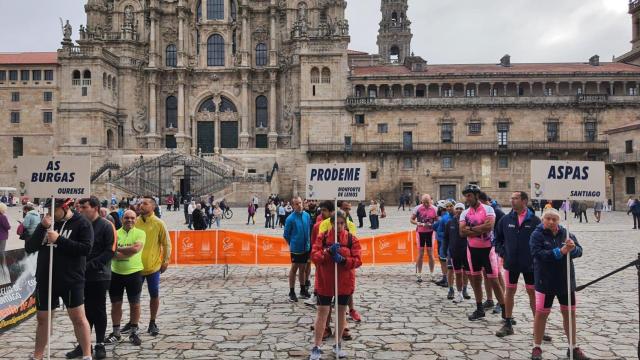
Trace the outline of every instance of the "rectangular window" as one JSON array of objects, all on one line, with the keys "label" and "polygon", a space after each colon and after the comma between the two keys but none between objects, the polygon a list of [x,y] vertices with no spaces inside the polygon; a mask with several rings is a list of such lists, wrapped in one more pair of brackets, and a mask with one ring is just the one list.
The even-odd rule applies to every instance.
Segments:
[{"label": "rectangular window", "polygon": [[453,124],[449,123],[446,123],[441,125],[441,139],[443,143],[449,143],[453,142]]},{"label": "rectangular window", "polygon": [[42,76],[42,71],[40,70],[33,70],[32,73],[32,79],[35,81],[40,81]]},{"label": "rectangular window", "polygon": [[21,81],[29,81],[30,70],[21,70]]},{"label": "rectangular window", "polygon": [[412,169],[413,167],[413,159],[411,158],[403,158],[403,169]]},{"label": "rectangular window", "polygon": [[268,148],[268,136],[265,134],[256,134],[256,138],[255,140],[256,144],[256,148]]},{"label": "rectangular window", "polygon": [[506,147],[508,143],[509,124],[507,123],[498,123],[497,125],[498,137],[498,145],[501,147]]},{"label": "rectangular window", "polygon": [[224,1],[222,0],[207,0],[207,19],[212,20],[223,20],[224,18]]},{"label": "rectangular window", "polygon": [[453,157],[451,156],[445,156],[443,157],[442,158],[442,168],[445,169],[453,169]]},{"label": "rectangular window", "polygon": [[631,96],[636,96],[637,94],[637,88],[635,87],[630,87],[628,90],[628,95]]},{"label": "rectangular window", "polygon": [[552,88],[546,88],[544,92],[545,96],[553,96],[554,92],[554,89]]},{"label": "rectangular window", "polygon": [[0,81],[6,81],[6,71],[4,70],[0,70]]},{"label": "rectangular window", "polygon": [[53,72],[53,70],[45,70],[44,73],[44,77],[45,81],[53,81],[54,77]]},{"label": "rectangular window", "polygon": [[498,168],[503,169],[508,169],[509,165],[509,157],[506,155],[500,155],[498,158]]},{"label": "rectangular window", "polygon": [[370,174],[370,179],[372,180],[376,180],[378,176],[378,171],[371,171]]},{"label": "rectangular window", "polygon": [[626,140],[625,143],[625,153],[630,154],[633,152],[633,140]]},{"label": "rectangular window", "polygon": [[20,112],[18,111],[12,111],[10,114],[10,122],[14,124],[20,123]]},{"label": "rectangular window", "polygon": [[165,148],[169,149],[173,149],[177,148],[177,144],[176,139],[174,135],[165,135]]},{"label": "rectangular window", "polygon": [[378,124],[377,129],[378,129],[377,132],[381,134],[386,133],[388,133],[388,124],[384,123],[380,123],[382,124]]},{"label": "rectangular window", "polygon": [[18,92],[12,92],[11,95],[11,101],[14,102],[19,102],[20,100],[20,93]]},{"label": "rectangular window", "polygon": [[469,89],[467,90],[466,91],[466,97],[475,97],[476,95],[476,90],[474,89]]},{"label": "rectangular window", "polygon": [[579,95],[583,94],[583,89],[580,87],[578,87],[576,91],[577,95]]},{"label": "rectangular window", "polygon": [[82,137],[81,139],[81,143],[82,145],[86,145],[87,143],[87,139],[86,137]]},{"label": "rectangular window", "polygon": [[555,122],[548,122],[547,125],[547,141],[550,142],[557,142],[559,139],[559,123]]},{"label": "rectangular window", "polygon": [[446,89],[448,90],[443,90],[442,92],[442,96],[445,97],[453,97],[454,95],[453,89]]},{"label": "rectangular window", "polygon": [[499,96],[498,93],[498,89],[493,88],[492,90],[491,88],[489,93],[491,97],[495,97]]},{"label": "rectangular window", "polygon": [[359,125],[365,124],[365,115],[363,114],[356,114],[355,117],[355,123]]},{"label": "rectangular window", "polygon": [[585,122],[585,141],[590,142],[596,141],[597,139],[597,123],[592,121],[588,121],[590,122]]},{"label": "rectangular window", "polygon": [[21,137],[13,137],[13,159],[23,156],[23,138]]},{"label": "rectangular window", "polygon": [[420,88],[418,89],[416,89],[416,97],[425,97],[425,90],[427,89]]},{"label": "rectangular window", "polygon": [[504,189],[508,188],[508,184],[510,184],[506,181],[501,181],[499,182],[498,183],[498,188],[500,189]]},{"label": "rectangular window", "polygon": [[344,140],[345,151],[352,151],[352,140],[351,136],[346,136],[345,135]]},{"label": "rectangular window", "polygon": [[52,123],[53,117],[53,113],[49,111],[45,111],[44,113],[43,111],[43,123],[48,124]]},{"label": "rectangular window", "polygon": [[482,124],[479,122],[472,122],[468,124],[468,127],[469,135],[480,135],[481,133],[481,128]]},{"label": "rectangular window", "polygon": [[9,73],[9,80],[12,81],[17,81],[18,79],[18,71],[16,70],[10,70]]},{"label": "rectangular window", "polygon": [[43,93],[43,100],[46,102],[51,102],[53,97],[53,93],[48,91]]},{"label": "rectangular window", "polygon": [[369,94],[368,96],[372,98],[376,98],[377,96],[377,90],[375,89],[369,89]]},{"label": "rectangular window", "polygon": [[637,194],[636,193],[636,178],[634,177],[626,177],[625,181],[626,189],[625,187],[626,193],[626,194],[631,195]]},{"label": "rectangular window", "polygon": [[87,88],[88,87],[82,87],[81,90],[81,95],[83,96],[87,96],[88,91]]}]

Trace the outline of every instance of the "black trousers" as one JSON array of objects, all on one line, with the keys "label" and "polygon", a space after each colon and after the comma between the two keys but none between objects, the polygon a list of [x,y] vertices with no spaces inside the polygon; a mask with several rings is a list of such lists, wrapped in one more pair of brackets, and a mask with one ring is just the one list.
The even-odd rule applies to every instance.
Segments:
[{"label": "black trousers", "polygon": [[634,228],[640,228],[640,215],[632,214],[633,219],[634,223]]},{"label": "black trousers", "polygon": [[359,216],[358,215],[359,227],[360,228],[362,228],[364,224],[363,223],[363,218],[365,217]]},{"label": "black trousers", "polygon": [[86,282],[84,291],[85,301],[85,314],[91,328],[95,329],[96,339],[96,343],[104,343],[107,324],[106,299],[107,292],[110,286],[110,281],[102,281]]},{"label": "black trousers", "polygon": [[582,218],[584,214],[584,218],[587,223],[588,223],[588,220],[586,211],[581,211],[579,214],[579,220],[581,224],[582,222]]}]

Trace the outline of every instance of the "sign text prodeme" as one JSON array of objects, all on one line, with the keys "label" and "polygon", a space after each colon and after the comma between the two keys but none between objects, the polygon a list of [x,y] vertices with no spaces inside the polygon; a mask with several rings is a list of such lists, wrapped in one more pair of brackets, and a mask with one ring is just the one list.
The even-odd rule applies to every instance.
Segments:
[{"label": "sign text prodeme", "polygon": [[531,162],[531,191],[533,199],[558,200],[562,200],[566,199],[575,200],[589,200],[594,201],[606,199],[605,178],[606,179],[604,162],[572,161],[549,161],[535,160]]},{"label": "sign text prodeme", "polygon": [[52,196],[60,198],[69,197],[86,197],[90,195],[90,156],[25,156],[20,159],[18,167],[18,175],[19,181],[24,183],[26,191],[25,195],[32,197],[50,197]]},{"label": "sign text prodeme", "polygon": [[328,199],[349,200],[365,200],[365,184],[366,164],[358,163],[353,164],[311,164],[307,166],[306,189],[306,198],[311,199],[324,200]]}]

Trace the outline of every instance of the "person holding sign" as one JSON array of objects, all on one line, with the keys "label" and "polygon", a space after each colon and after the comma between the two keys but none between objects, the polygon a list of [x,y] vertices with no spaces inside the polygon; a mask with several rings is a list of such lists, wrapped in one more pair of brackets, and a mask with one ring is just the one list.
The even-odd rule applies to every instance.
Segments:
[{"label": "person holding sign", "polygon": [[[334,230],[322,233],[314,240],[311,257],[316,266],[315,289],[317,296],[317,316],[314,329],[314,345],[309,360],[317,360],[321,358],[322,352],[320,348],[327,319],[331,310],[332,298],[337,295],[338,309],[338,324],[339,338],[341,338],[346,324],[346,310],[355,287],[355,269],[362,265],[361,256],[361,247],[358,239],[347,231],[347,215],[339,209],[333,221],[337,218],[337,242]],[[341,350],[341,344],[336,344],[334,351],[338,359],[346,356],[345,352]],[[335,293],[335,264],[337,264],[338,274],[338,294]]]},{"label": "person holding sign", "polygon": [[[582,249],[575,236],[559,225],[560,215],[558,211],[552,208],[544,211],[541,224],[537,226],[531,236],[529,244],[534,261],[534,273],[536,297],[536,310],[534,322],[534,346],[531,359],[536,360],[542,360],[541,345],[545,331],[546,323],[556,296],[560,305],[566,337],[571,337],[574,348],[567,350],[567,358],[572,350],[574,360],[585,360],[589,359],[576,344],[575,295],[575,272],[572,258],[582,257]],[[570,268],[571,294],[568,293],[567,278],[567,256],[571,259]],[[571,334],[569,332],[569,321],[572,321]],[[569,298],[572,304],[571,309],[568,308]]]},{"label": "person holding sign", "polygon": [[[94,236],[92,226],[86,218],[71,210],[73,199],[56,199],[53,220],[50,215],[46,215],[37,227],[31,238],[26,241],[25,249],[28,254],[38,252],[36,275],[37,286],[35,291],[37,312],[37,323],[35,345],[35,350],[32,359],[42,359],[48,340],[48,307],[49,291],[48,287],[49,267],[49,245],[53,246],[53,260],[51,309],[59,308],[59,297],[62,299],[74,328],[74,332],[82,349],[83,360],[91,360],[91,344],[89,324],[85,315],[84,298],[86,259],[90,252]],[[51,199],[45,207],[51,208]]]},{"label": "person holding sign", "polygon": [[425,252],[425,247],[427,253],[430,272],[430,280],[433,280],[435,266],[433,256],[433,239],[434,223],[438,220],[437,209],[436,207],[432,205],[432,200],[430,194],[424,194],[422,197],[422,203],[413,210],[410,222],[414,225],[416,225],[416,231],[418,235],[419,247],[419,252],[416,264],[416,274],[417,282],[420,283],[423,281],[422,276],[423,260]]}]

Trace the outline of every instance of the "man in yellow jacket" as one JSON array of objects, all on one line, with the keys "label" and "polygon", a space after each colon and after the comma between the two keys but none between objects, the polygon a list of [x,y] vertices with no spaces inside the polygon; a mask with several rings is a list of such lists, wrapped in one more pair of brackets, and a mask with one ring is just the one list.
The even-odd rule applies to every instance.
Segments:
[{"label": "man in yellow jacket", "polygon": [[147,332],[153,336],[158,336],[159,330],[156,321],[160,303],[159,296],[160,274],[165,272],[168,267],[171,251],[171,246],[167,229],[165,223],[154,215],[154,211],[157,205],[153,197],[144,197],[140,205],[141,216],[136,221],[135,227],[144,231],[146,235],[146,239],[142,253],[143,271],[142,270],[143,281],[146,280],[150,297],[150,321]]}]

